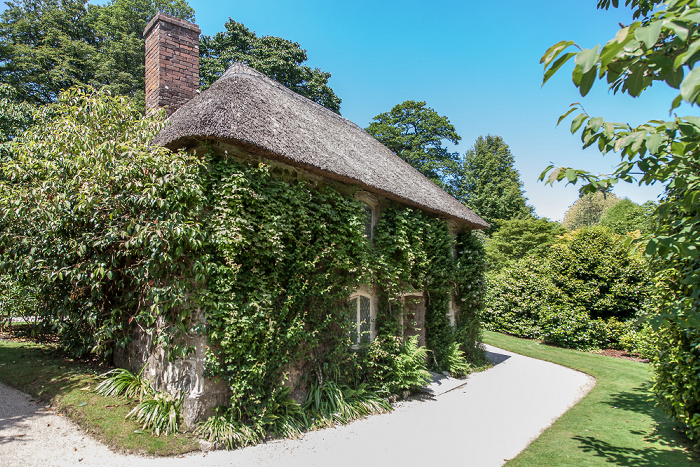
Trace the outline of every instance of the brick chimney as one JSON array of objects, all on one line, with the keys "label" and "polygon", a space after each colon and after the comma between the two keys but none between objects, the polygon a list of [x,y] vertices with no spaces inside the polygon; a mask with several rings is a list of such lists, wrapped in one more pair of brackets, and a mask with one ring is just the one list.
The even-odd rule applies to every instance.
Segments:
[{"label": "brick chimney", "polygon": [[146,109],[147,114],[151,114],[161,108],[165,107],[168,116],[196,95],[199,87],[199,40],[200,28],[194,24],[160,12],[153,17],[144,30],[146,63],[145,91]]}]

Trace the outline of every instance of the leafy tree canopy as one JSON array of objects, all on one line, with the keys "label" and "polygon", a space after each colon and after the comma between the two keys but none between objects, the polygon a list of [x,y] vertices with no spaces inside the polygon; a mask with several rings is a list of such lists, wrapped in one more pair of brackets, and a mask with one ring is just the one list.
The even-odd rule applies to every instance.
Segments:
[{"label": "leafy tree canopy", "polygon": [[18,0],[9,3],[7,8],[0,16],[0,80],[16,88],[18,100],[38,104],[45,104],[55,101],[61,90],[77,85],[107,86],[112,93],[133,96],[141,106],[144,100],[145,58],[143,31],[147,23],[159,10],[187,20],[194,19],[194,13],[185,0],[112,0],[104,5],[88,5],[86,0]]},{"label": "leafy tree canopy", "polygon": [[366,131],[390,149],[432,181],[443,188],[448,186],[447,180],[453,177],[459,157],[458,153],[449,152],[445,144],[447,142],[457,144],[461,139],[447,117],[441,116],[433,109],[427,106],[425,102],[419,102],[408,100],[395,106],[389,111],[375,116]]},{"label": "leafy tree canopy", "polygon": [[208,88],[235,62],[243,63],[254,68],[296,92],[339,114],[341,100],[327,84],[331,74],[302,64],[307,60],[307,53],[298,43],[277,37],[269,36],[258,37],[241,23],[229,19],[225,24],[225,31],[209,36],[204,35],[200,37],[200,84],[202,89]]},{"label": "leafy tree canopy", "polygon": [[599,224],[602,218],[608,209],[620,202],[620,198],[612,193],[597,191],[593,193],[582,193],[575,203],[571,205],[564,215],[563,224],[568,230],[576,230],[583,227],[588,227]]},{"label": "leafy tree canopy", "polygon": [[636,231],[645,234],[649,233],[652,226],[651,219],[652,214],[656,207],[656,203],[652,201],[646,202],[641,206],[626,198],[615,204],[606,211],[600,220],[600,224],[609,228],[614,232],[621,235]]},{"label": "leafy tree canopy", "polygon": [[[626,123],[606,122],[603,118],[589,115],[576,103],[559,121],[576,112],[571,124],[572,133],[580,132],[584,148],[596,144],[602,153],[617,152],[622,161],[612,174],[600,176],[568,167],[548,167],[540,177],[550,183],[565,179],[571,184],[581,180],[588,192],[622,181],[644,184],[663,183],[667,189],[655,212],[655,223],[645,248],[657,271],[658,313],[652,321],[660,333],[660,358],[655,366],[656,378],[654,389],[658,404],[670,415],[685,426],[689,437],[700,447],[700,367],[689,356],[700,347],[700,168],[700,119],[696,116],[677,117],[667,121],[655,120],[633,127]],[[605,78],[611,90],[637,97],[654,83],[664,84],[680,92],[669,105],[674,110],[684,101],[692,106],[700,105],[700,69],[695,66],[700,58],[700,8],[695,0],[625,0],[625,5],[634,10],[634,19],[641,19],[621,28],[603,47],[582,48],[571,41],[562,41],[549,48],[542,58],[545,82],[568,61],[574,57],[573,81],[583,97],[587,94],[596,80]],[[598,8],[619,7],[619,0],[599,0]]]},{"label": "leafy tree canopy", "polygon": [[498,230],[494,232],[484,245],[488,261],[492,269],[498,269],[509,263],[520,259],[528,255],[534,255],[542,257],[546,255],[550,246],[557,241],[557,236],[564,234],[566,230],[561,224],[544,219],[537,219],[529,217],[521,219],[512,219],[503,221]]},{"label": "leafy tree canopy", "polygon": [[500,136],[489,135],[477,139],[473,147],[467,152],[464,160],[459,170],[459,175],[455,181],[455,192],[457,197],[468,207],[473,210],[493,226],[497,226],[500,221],[516,218],[525,218],[533,215],[533,208],[527,204],[527,199],[524,195],[519,173],[514,166],[514,158],[508,146]]}]

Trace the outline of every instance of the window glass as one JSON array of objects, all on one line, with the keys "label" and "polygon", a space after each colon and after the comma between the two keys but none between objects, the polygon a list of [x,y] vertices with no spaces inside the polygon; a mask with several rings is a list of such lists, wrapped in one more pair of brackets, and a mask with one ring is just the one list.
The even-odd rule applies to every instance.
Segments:
[{"label": "window glass", "polygon": [[350,316],[352,325],[350,336],[353,344],[356,345],[359,343],[358,340],[357,328],[358,322],[358,315],[357,311],[358,305],[358,298],[354,298],[350,300],[349,305]]},{"label": "window glass", "polygon": [[372,209],[369,205],[365,205],[364,209],[365,211],[365,236],[368,240],[372,240],[372,233],[373,213]]},{"label": "window glass", "polygon": [[360,330],[361,342],[365,343],[370,341],[371,323],[370,298],[364,296],[360,296],[360,305],[359,309],[360,325]]}]

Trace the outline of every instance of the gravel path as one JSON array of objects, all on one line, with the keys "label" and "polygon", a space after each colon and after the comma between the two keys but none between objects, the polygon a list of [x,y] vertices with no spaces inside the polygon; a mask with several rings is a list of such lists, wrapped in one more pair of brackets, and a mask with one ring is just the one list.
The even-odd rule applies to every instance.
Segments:
[{"label": "gravel path", "polygon": [[192,454],[176,458],[148,458],[116,454],[84,434],[69,421],[31,400],[29,396],[0,384],[0,465],[5,466],[188,466],[192,465],[283,466],[388,466],[399,465],[424,467],[438,462],[444,465],[498,466],[516,455],[567,410],[588,393],[595,383],[594,377],[566,368],[487,346],[489,358],[496,364],[492,369],[470,376],[465,385],[444,393],[402,403],[391,413],[367,418],[345,426],[308,433],[301,440],[282,440],[230,452],[222,451]]}]

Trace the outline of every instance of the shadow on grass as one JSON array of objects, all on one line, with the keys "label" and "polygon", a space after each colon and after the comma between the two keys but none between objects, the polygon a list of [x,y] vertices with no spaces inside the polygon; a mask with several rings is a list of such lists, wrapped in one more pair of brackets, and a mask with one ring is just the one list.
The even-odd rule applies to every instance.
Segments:
[{"label": "shadow on grass", "polygon": [[[697,453],[693,451],[692,444],[684,434],[677,424],[671,421],[659,408],[655,407],[652,397],[650,382],[646,382],[630,391],[611,394],[603,403],[609,404],[612,408],[636,413],[648,417],[650,424],[650,431],[631,431],[632,434],[643,437],[644,441],[673,448],[682,448],[696,462],[700,461]],[[663,451],[653,447],[645,448],[633,448],[615,445],[591,436],[577,436],[572,438],[579,442],[582,450],[603,458],[608,462],[631,467],[646,466],[678,465],[678,451]]]},{"label": "shadow on grass", "polygon": [[[679,459],[678,452],[659,450],[653,447],[639,449],[613,445],[605,441],[589,436],[575,436],[573,439],[580,443],[580,447],[584,452],[593,453],[597,456],[603,458],[606,463],[623,466],[632,467],[643,467],[674,466],[678,465]],[[693,460],[697,462],[697,457]]]},{"label": "shadow on grass", "polygon": [[618,409],[625,410],[654,417],[658,415],[655,410],[653,401],[650,400],[652,396],[650,381],[643,384],[631,390],[633,391],[610,394],[608,399],[602,402],[606,403]]}]

